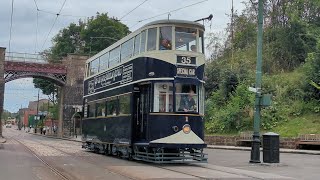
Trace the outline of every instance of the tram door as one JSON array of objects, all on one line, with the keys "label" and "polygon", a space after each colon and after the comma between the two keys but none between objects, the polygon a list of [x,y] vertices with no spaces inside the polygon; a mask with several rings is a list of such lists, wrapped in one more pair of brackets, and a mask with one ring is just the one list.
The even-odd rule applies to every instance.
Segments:
[{"label": "tram door", "polygon": [[137,87],[135,87],[134,98],[134,132],[136,140],[146,140],[147,138],[147,129],[148,119],[148,115],[150,108],[150,92],[151,88],[150,84],[146,84],[148,85],[141,85]]}]

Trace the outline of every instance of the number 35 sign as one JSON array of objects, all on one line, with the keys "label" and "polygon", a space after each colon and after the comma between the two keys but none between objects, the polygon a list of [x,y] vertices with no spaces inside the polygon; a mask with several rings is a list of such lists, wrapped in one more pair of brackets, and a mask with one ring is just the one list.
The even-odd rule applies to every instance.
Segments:
[{"label": "number 35 sign", "polygon": [[196,59],[195,57],[183,56],[177,56],[177,64],[190,65],[196,65]]}]

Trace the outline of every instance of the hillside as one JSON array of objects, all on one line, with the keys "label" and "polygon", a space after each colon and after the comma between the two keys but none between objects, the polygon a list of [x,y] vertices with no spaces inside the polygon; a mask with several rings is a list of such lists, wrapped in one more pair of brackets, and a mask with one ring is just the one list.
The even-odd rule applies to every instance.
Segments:
[{"label": "hillside", "polygon": [[[272,1],[265,1],[265,9],[263,45],[263,92],[272,94],[272,106],[263,109],[261,127],[262,131],[274,131],[285,137],[293,137],[301,134],[320,133],[320,92],[319,88],[320,82],[320,1],[305,1],[295,0],[288,2],[284,0]],[[256,4],[249,3],[243,13],[234,15],[234,21],[228,28],[228,34],[224,41],[217,35],[211,34],[209,38],[210,43],[208,47],[213,53],[207,64],[206,71],[207,80],[206,87],[206,134],[233,134],[252,129],[253,125],[253,116],[254,94],[248,91],[248,87],[254,86],[255,80],[256,50]]]}]

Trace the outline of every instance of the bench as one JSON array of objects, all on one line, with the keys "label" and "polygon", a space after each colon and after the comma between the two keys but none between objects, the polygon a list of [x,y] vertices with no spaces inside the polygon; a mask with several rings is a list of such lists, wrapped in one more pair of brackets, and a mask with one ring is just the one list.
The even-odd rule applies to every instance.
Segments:
[{"label": "bench", "polygon": [[320,145],[320,134],[302,134],[304,135],[299,135],[298,140],[296,143],[296,147],[299,148],[300,148],[304,145]]},{"label": "bench", "polygon": [[252,136],[253,132],[248,131],[246,132],[240,132],[239,138],[237,140],[237,145],[240,146],[251,146],[252,141],[253,137]]}]

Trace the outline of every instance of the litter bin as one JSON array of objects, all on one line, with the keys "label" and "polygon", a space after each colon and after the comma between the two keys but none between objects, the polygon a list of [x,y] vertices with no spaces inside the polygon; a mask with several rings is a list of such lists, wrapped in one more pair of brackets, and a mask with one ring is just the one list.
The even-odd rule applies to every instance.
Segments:
[{"label": "litter bin", "polygon": [[279,149],[279,145],[280,141],[279,138],[279,134],[273,133],[274,132],[270,132],[263,134],[263,162],[268,163],[279,163],[279,154],[280,156]]}]

